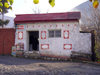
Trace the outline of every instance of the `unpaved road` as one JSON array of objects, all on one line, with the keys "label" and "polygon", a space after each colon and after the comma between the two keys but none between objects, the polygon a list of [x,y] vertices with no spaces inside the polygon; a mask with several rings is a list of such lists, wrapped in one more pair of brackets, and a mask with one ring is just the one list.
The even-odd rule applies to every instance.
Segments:
[{"label": "unpaved road", "polygon": [[95,65],[84,63],[67,62],[55,61],[49,61],[41,60],[31,59],[17,58],[9,56],[0,56],[0,75],[100,75],[100,65]]}]

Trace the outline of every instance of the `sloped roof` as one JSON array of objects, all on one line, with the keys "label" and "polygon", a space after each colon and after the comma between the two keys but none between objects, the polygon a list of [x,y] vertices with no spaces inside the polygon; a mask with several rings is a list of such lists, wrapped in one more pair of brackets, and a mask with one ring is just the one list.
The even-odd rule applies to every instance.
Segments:
[{"label": "sloped roof", "polygon": [[79,20],[80,18],[80,12],[67,12],[65,13],[54,13],[40,14],[26,14],[20,15],[16,15],[16,16],[15,20],[14,18],[15,24],[26,23],[40,22],[44,22],[48,21],[46,22],[51,21],[66,21],[75,20]]}]

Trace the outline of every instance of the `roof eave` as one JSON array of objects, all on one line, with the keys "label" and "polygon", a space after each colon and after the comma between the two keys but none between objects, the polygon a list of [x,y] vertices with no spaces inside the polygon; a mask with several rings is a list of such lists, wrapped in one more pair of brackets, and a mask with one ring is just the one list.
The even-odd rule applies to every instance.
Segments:
[{"label": "roof eave", "polygon": [[79,22],[79,20],[77,19],[70,19],[66,20],[42,20],[44,21],[39,20],[35,21],[37,20],[33,21],[15,21],[15,24],[21,24],[32,23],[45,22],[63,22],[61,21],[70,22]]}]

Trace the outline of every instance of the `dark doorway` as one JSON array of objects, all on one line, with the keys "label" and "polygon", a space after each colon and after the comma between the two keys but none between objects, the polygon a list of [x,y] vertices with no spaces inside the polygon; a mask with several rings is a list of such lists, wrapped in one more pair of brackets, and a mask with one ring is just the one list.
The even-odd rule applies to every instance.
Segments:
[{"label": "dark doorway", "polygon": [[96,61],[97,60],[95,50],[95,31],[93,29],[91,32],[91,38],[92,44],[91,42],[92,49],[91,47],[92,52],[92,56],[90,57],[92,57],[92,61]]},{"label": "dark doorway", "polygon": [[29,51],[39,51],[39,39],[38,41],[39,37],[39,31],[30,31],[29,34]]}]

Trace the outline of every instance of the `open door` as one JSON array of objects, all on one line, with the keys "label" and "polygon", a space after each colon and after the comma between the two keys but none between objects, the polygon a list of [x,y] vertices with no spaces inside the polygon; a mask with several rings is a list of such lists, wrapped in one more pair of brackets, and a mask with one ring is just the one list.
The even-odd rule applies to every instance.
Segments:
[{"label": "open door", "polygon": [[39,31],[29,31],[29,51],[39,51],[39,39],[38,41],[39,37]]}]

